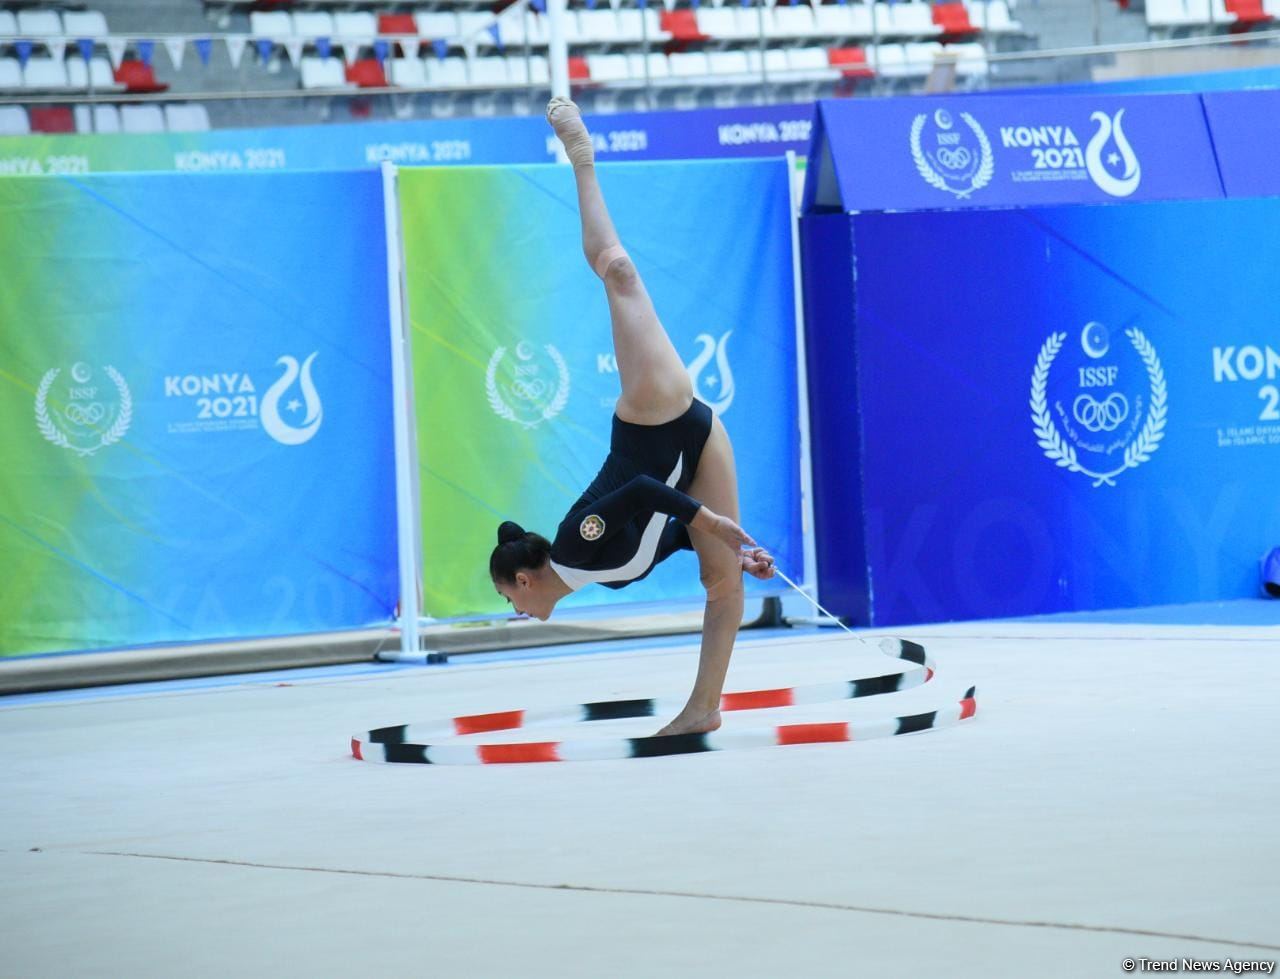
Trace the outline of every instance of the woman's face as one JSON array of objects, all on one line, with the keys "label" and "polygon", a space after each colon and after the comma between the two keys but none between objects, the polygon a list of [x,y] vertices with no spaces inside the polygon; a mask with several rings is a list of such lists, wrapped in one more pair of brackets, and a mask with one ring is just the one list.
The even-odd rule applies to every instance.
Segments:
[{"label": "woman's face", "polygon": [[539,579],[524,571],[517,571],[514,583],[495,582],[496,589],[512,606],[516,612],[544,621],[548,619],[555,605],[555,599]]}]

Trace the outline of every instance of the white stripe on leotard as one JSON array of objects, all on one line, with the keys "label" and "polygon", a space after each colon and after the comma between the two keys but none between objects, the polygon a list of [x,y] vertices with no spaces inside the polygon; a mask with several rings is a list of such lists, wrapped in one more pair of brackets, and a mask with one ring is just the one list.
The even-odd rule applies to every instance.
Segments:
[{"label": "white stripe on leotard", "polygon": [[[575,592],[588,584],[619,581],[630,581],[642,574],[653,562],[667,518],[666,514],[655,512],[648,522],[643,532],[640,544],[634,556],[625,564],[617,568],[592,570],[567,567],[550,560],[551,569]],[[665,481],[668,486],[675,487],[682,475],[683,463],[683,453],[681,453],[672,472]]]}]

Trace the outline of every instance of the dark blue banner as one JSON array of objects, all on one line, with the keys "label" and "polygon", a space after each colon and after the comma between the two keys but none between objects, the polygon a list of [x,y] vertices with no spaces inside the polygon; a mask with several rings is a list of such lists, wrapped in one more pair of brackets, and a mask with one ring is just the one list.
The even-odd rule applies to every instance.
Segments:
[{"label": "dark blue banner", "polygon": [[806,208],[838,208],[846,211],[981,208],[1053,204],[1215,198],[1223,196],[1211,141],[1199,98],[1193,95],[1095,96],[973,96],[820,102],[811,158],[815,160],[806,194]]}]

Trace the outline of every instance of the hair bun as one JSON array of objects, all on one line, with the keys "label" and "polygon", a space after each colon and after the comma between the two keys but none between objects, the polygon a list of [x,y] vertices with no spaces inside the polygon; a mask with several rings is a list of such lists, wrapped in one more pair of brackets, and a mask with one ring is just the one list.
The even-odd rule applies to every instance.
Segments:
[{"label": "hair bun", "polygon": [[518,524],[512,521],[504,521],[498,528],[497,536],[499,545],[521,540],[525,535],[525,530]]}]

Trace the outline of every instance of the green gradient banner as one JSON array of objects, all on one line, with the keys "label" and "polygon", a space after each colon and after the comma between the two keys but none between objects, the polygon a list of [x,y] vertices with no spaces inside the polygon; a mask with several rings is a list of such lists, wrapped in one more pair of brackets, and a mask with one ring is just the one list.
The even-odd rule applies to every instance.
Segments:
[{"label": "green gradient banner", "polygon": [[[568,166],[515,166],[405,169],[399,175],[409,308],[421,486],[425,613],[442,618],[507,610],[488,579],[487,563],[499,521],[510,518],[550,536],[568,508],[595,474],[607,453],[613,405],[620,391],[604,290],[582,257],[574,180]],[[616,225],[701,396],[720,414],[735,445],[744,527],[777,551],[779,563],[795,578],[802,567],[794,306],[787,166],[780,160],[601,164],[600,179]],[[590,587],[566,600],[570,606],[701,597],[695,557],[681,553],[625,592]]]}]

